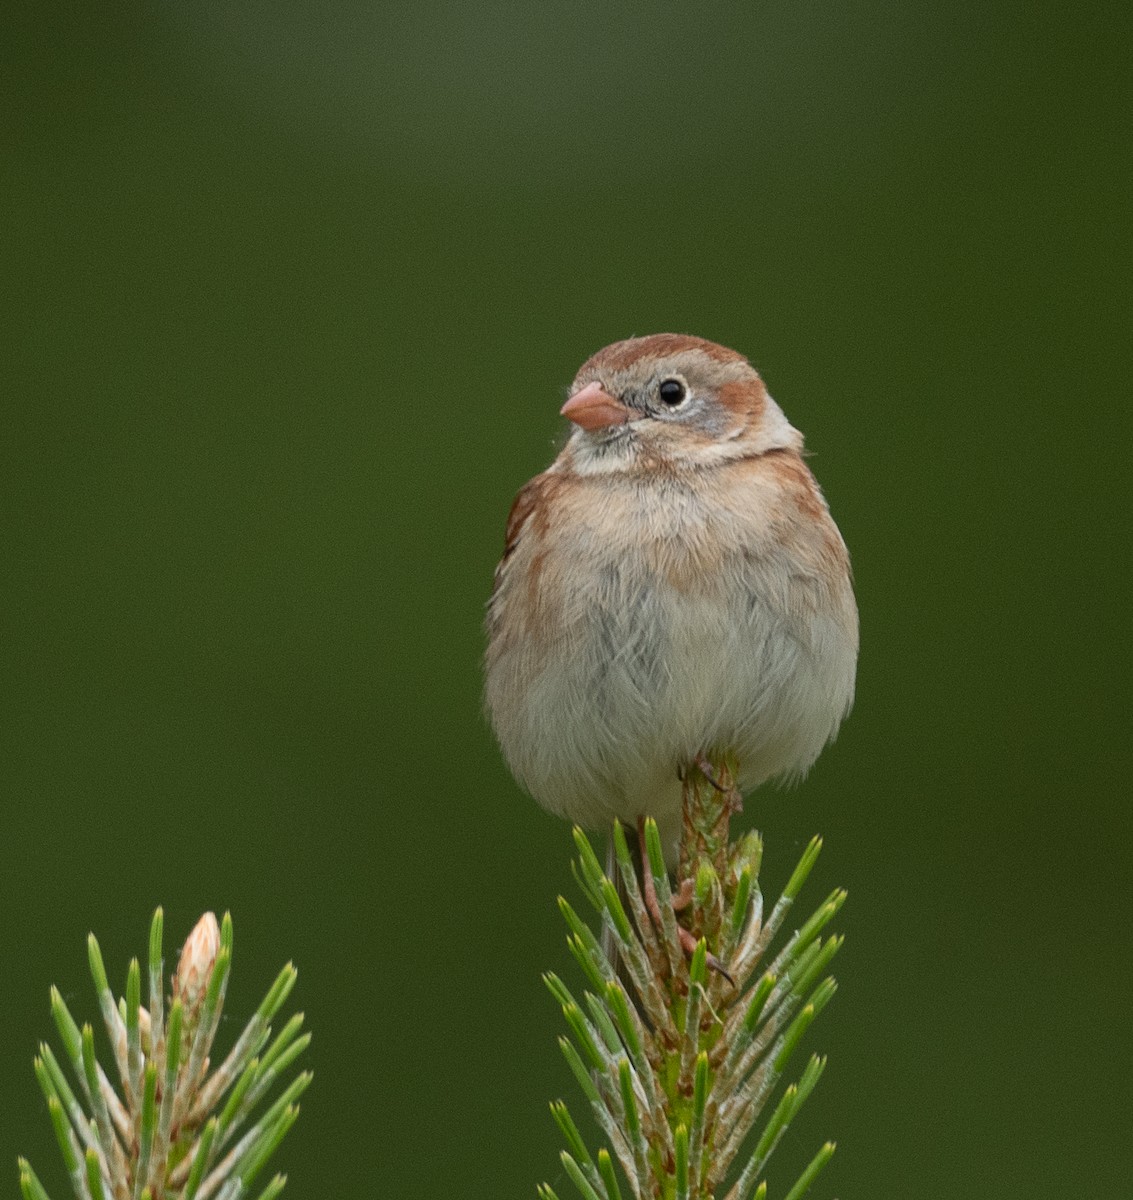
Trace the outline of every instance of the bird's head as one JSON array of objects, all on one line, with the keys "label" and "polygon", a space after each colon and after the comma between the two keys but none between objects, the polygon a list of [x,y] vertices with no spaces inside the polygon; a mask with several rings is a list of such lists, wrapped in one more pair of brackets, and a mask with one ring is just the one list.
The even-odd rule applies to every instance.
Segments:
[{"label": "bird's head", "polygon": [[757,372],[741,354],[711,342],[687,335],[659,334],[617,342],[596,353],[580,368],[561,412],[576,426],[568,445],[577,469],[585,473],[634,469],[707,467],[776,449],[801,449],[802,439],[767,392]]}]

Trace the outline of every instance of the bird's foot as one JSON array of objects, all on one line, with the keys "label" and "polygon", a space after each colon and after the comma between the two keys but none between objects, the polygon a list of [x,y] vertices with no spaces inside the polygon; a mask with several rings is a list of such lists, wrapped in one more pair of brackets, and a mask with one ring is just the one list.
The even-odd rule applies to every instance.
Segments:
[{"label": "bird's foot", "polygon": [[695,894],[695,882],[691,879],[685,879],[680,882],[678,892],[671,898],[671,904],[674,911],[679,912],[687,908],[692,901]]}]

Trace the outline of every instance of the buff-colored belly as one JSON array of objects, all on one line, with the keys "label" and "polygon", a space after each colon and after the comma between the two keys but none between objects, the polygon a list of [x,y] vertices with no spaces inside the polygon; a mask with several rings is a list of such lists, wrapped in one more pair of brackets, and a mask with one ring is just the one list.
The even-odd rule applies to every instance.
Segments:
[{"label": "buff-colored belly", "polygon": [[517,777],[543,806],[590,827],[652,814],[674,839],[679,829],[680,791],[677,768],[701,751],[727,750],[739,757],[741,786],[748,789],[771,777],[803,773],[835,731],[852,697],[856,635],[851,646],[836,595],[825,604],[793,595],[781,556],[736,555],[710,572],[657,570],[658,555],[579,555],[542,565],[541,585],[557,598],[554,612],[543,606],[541,636],[518,639],[498,656],[488,679],[488,701],[502,746]]}]

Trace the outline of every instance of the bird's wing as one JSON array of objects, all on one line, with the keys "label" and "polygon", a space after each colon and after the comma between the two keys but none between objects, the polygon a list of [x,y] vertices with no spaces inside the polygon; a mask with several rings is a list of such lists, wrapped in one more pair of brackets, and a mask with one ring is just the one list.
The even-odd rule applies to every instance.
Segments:
[{"label": "bird's wing", "polygon": [[541,474],[532,479],[520,489],[513,502],[506,523],[504,551],[501,560],[501,565],[508,559],[515,549],[522,531],[532,514],[541,503],[545,489],[545,475]]}]

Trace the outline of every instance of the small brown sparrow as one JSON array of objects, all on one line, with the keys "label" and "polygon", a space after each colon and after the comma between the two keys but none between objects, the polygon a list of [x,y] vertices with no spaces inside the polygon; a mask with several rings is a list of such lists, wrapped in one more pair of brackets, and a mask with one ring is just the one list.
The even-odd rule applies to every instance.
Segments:
[{"label": "small brown sparrow", "polygon": [[583,364],[561,411],[576,427],[555,462],[521,489],[512,507],[487,617],[486,707],[507,761],[520,784],[544,807],[586,827],[608,827],[616,817],[632,826],[647,814],[657,821],[670,868],[675,865],[681,828],[681,771],[707,754],[734,754],[740,788],[748,791],[768,779],[799,777],[810,767],[852,706],[858,645],[858,620],[847,550],[802,452],[803,442],[742,354],[693,336],[660,334],[613,343]]}]

